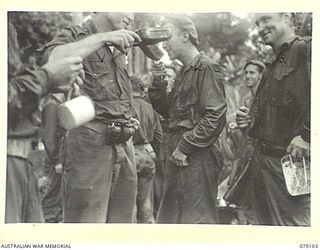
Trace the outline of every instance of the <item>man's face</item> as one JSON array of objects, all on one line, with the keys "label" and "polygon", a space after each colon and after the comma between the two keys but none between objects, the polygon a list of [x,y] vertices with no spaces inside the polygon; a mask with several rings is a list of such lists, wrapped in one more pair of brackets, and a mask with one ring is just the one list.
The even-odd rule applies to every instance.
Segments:
[{"label": "man's face", "polygon": [[163,42],[162,46],[164,50],[168,53],[169,58],[172,60],[179,59],[183,46],[183,42],[184,38],[183,36],[183,32],[177,28],[177,27],[170,23],[169,23],[165,26],[168,27],[172,30],[171,31],[172,37],[168,40]]},{"label": "man's face", "polygon": [[261,79],[262,73],[259,72],[259,70],[258,66],[252,64],[248,64],[245,69],[245,74],[246,86],[250,88],[252,88],[258,85],[258,84]]},{"label": "man's face", "polygon": [[165,71],[166,69],[166,74],[165,79],[167,82],[168,83],[167,88],[167,92],[171,92],[173,87],[173,84],[175,80],[176,75],[175,71],[171,68],[166,68]]},{"label": "man's face", "polygon": [[110,12],[106,13],[101,13],[104,14],[111,25],[112,30],[127,29],[129,29],[130,25],[133,21],[134,19],[134,15],[131,13]]},{"label": "man's face", "polygon": [[260,14],[256,15],[256,23],[260,35],[266,44],[272,46],[282,41],[282,38],[290,27],[289,25],[290,25],[287,18],[289,16],[285,15],[280,16],[280,15],[276,13],[268,14],[270,13],[266,14]]}]

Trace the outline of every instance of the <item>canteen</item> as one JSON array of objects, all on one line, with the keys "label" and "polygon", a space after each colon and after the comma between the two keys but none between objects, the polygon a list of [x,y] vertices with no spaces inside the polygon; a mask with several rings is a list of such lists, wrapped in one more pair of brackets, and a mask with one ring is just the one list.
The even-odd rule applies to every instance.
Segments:
[{"label": "canteen", "polygon": [[59,123],[62,127],[68,130],[79,127],[83,125],[88,122],[92,121],[95,117],[95,110],[93,101],[88,97],[83,95],[70,99],[71,97],[72,89],[68,94],[67,101],[59,105],[57,112]]}]

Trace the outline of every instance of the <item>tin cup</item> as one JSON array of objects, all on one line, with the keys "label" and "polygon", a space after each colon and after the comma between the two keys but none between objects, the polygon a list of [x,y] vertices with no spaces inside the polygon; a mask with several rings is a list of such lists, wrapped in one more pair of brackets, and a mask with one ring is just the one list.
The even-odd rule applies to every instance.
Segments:
[{"label": "tin cup", "polygon": [[79,96],[75,98],[65,102],[58,107],[58,111],[57,115],[58,115],[59,124],[64,128],[68,130],[71,129],[81,126],[88,122],[89,122],[95,118],[95,110],[94,105],[92,101],[89,97],[85,96]]}]

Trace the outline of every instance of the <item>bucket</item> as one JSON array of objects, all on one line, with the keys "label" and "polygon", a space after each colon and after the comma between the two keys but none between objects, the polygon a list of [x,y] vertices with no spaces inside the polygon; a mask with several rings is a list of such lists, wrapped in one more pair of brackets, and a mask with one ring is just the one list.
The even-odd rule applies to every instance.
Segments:
[{"label": "bucket", "polygon": [[69,100],[62,104],[58,107],[57,116],[58,116],[59,124],[64,128],[68,130],[71,129],[81,126],[88,122],[89,122],[95,118],[95,110],[94,105],[92,101],[89,97],[85,96],[79,96],[75,98],[70,100]]}]

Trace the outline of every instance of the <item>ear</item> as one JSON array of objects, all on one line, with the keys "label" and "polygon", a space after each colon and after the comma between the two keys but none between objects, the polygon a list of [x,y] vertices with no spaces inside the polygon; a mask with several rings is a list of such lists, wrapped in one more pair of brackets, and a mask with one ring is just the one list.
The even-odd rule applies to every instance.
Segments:
[{"label": "ear", "polygon": [[292,25],[293,24],[292,20],[292,16],[291,13],[284,13],[282,17],[285,23],[291,24]]},{"label": "ear", "polygon": [[183,37],[183,42],[187,42],[189,39],[189,33],[185,31],[184,31],[182,35]]}]

